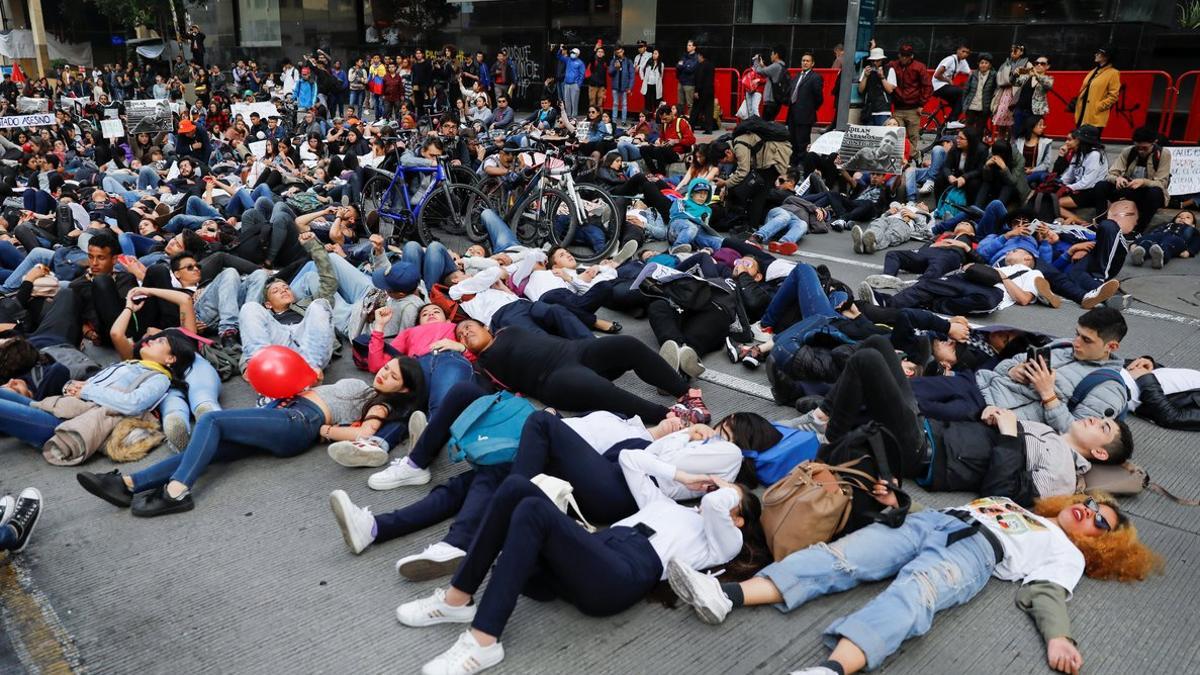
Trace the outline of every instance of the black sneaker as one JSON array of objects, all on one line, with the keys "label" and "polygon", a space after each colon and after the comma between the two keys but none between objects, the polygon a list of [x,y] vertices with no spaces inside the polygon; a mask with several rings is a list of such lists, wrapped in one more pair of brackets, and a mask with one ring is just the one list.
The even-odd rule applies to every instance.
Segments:
[{"label": "black sneaker", "polygon": [[123,508],[129,508],[134,494],[127,487],[118,469],[107,473],[78,472],[76,477],[80,485],[88,492],[116,506]]},{"label": "black sneaker", "polygon": [[222,332],[219,339],[221,347],[227,351],[232,352],[241,350],[240,336],[237,329],[229,329]]},{"label": "black sneaker", "polygon": [[38,489],[30,487],[22,491],[16,501],[14,513],[6,525],[12,528],[16,534],[17,538],[15,543],[10,550],[14,552],[21,552],[26,546],[39,518],[43,502],[43,497]]},{"label": "black sneaker", "polygon": [[194,509],[194,503],[189,492],[176,499],[170,497],[166,492],[166,486],[138,493],[134,496],[131,508],[132,515],[139,517],[153,517],[188,511]]}]

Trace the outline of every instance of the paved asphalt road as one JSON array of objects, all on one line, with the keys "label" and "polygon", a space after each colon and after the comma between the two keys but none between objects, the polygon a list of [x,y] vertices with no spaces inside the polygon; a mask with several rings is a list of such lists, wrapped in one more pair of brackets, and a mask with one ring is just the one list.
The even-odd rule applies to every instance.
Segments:
[{"label": "paved asphalt road", "polygon": [[[7,438],[0,442],[0,489],[10,493],[37,484],[46,496],[46,510],[31,548],[0,567],[0,672],[181,673],[408,673],[452,644],[459,628],[408,629],[395,622],[397,604],[428,593],[435,584],[400,580],[392,569],[395,560],[439,539],[443,526],[352,555],[346,550],[326,504],[329,491],[338,487],[378,512],[409,504],[427,491],[424,487],[377,493],[366,488],[367,471],[336,467],[320,447],[295,459],[256,458],[212,468],[197,487],[195,512],[146,521],[137,519],[82,492],[70,469],[51,467],[34,451]],[[737,612],[721,627],[704,626],[688,611],[645,603],[613,618],[588,618],[564,603],[519,602],[504,637],[508,657],[496,673],[784,673],[824,658],[818,634],[832,619],[869,601],[878,585],[819,600],[787,616],[769,607]],[[1193,673],[1200,669],[1200,647],[1194,621],[1200,593],[1198,510],[1177,506],[1153,493],[1125,501],[1145,539],[1167,559],[1166,574],[1138,584],[1082,581],[1070,606],[1087,673]],[[928,636],[908,642],[884,669],[896,673],[1046,673],[1043,647],[1031,621],[1014,606],[1014,586],[994,580],[970,605],[942,613]],[[1127,313],[1130,331],[1122,355],[1152,354],[1171,365],[1200,367],[1200,319],[1163,312],[1134,300]],[[1136,458],[1164,485],[1185,494],[1200,495],[1200,435],[1166,431],[1135,419]],[[789,412],[762,398],[766,377],[709,354],[704,389],[715,416],[746,408],[779,418]],[[853,285],[878,268],[883,256],[854,256],[847,234],[806,237],[799,258],[828,264],[837,277]],[[1071,305],[1056,310],[1038,306],[1005,310],[987,320],[1069,336],[1079,309]],[[228,407],[252,406],[253,396],[241,381],[227,384],[221,401]],[[915,489],[918,499],[934,507],[966,502],[966,494],[926,495]],[[1176,260],[1168,271],[1194,283],[1200,263]],[[356,373],[344,357],[328,370],[330,380]],[[623,317],[628,332],[651,340],[646,324]],[[441,460],[435,465],[434,484],[460,469]],[[112,464],[105,457],[88,463],[87,470],[108,471]],[[621,383],[654,398],[649,388],[628,377]],[[1123,276],[1155,273],[1128,267]]]}]

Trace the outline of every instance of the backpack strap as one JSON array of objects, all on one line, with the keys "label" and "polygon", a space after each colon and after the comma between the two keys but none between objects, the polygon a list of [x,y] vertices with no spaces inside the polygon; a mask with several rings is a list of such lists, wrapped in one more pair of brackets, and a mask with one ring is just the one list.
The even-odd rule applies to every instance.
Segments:
[{"label": "backpack strap", "polygon": [[[1099,368],[1088,374],[1077,384],[1067,402],[1068,410],[1073,412],[1077,407],[1087,396],[1091,390],[1103,383],[1111,381],[1119,383],[1125,391],[1128,399],[1129,393],[1128,388],[1118,371],[1111,368]],[[1124,410],[1116,412],[1118,417],[1124,414]]]},{"label": "backpack strap", "polygon": [[1180,505],[1189,506],[1200,506],[1200,499],[1190,499],[1178,497],[1156,482],[1151,481],[1147,475],[1145,487],[1153,492],[1165,497]]}]

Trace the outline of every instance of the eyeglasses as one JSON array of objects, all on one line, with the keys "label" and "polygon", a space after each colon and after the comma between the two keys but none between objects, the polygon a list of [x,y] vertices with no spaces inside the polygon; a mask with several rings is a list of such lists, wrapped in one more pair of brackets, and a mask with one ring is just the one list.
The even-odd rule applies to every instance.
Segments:
[{"label": "eyeglasses", "polygon": [[1046,66],[1050,64],[1049,63],[1048,61],[1046,61],[1040,60],[1036,62],[1036,65]]},{"label": "eyeglasses", "polygon": [[1112,526],[1104,517],[1101,512],[1099,504],[1093,498],[1089,498],[1082,504],[1094,513],[1094,523],[1097,528],[1104,531],[1112,531]]}]

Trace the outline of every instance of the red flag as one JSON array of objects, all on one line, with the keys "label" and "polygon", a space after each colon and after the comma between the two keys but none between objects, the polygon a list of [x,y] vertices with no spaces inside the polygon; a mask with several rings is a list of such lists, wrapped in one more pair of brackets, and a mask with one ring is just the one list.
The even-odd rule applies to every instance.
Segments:
[{"label": "red flag", "polygon": [[25,75],[21,69],[18,64],[14,63],[12,67],[12,80],[19,83],[21,82],[25,82],[27,79]]}]

